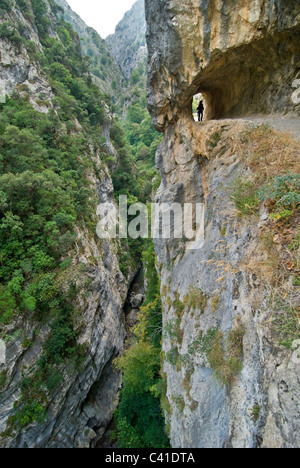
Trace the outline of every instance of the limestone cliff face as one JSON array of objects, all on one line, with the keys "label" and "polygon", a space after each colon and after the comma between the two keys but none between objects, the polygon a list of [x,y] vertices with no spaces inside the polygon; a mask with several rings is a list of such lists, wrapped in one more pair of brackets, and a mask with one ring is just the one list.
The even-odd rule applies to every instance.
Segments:
[{"label": "limestone cliff face", "polygon": [[[82,363],[77,365],[71,362],[60,365],[60,372],[63,377],[63,382],[54,393],[48,395],[47,416],[43,422],[30,425],[19,431],[10,430],[5,433],[9,426],[9,419],[14,415],[14,405],[21,397],[20,385],[26,371],[34,371],[43,353],[43,346],[50,334],[49,324],[42,324],[27,314],[18,317],[11,324],[1,327],[1,337],[7,337],[7,350],[6,363],[0,369],[7,379],[1,385],[0,410],[0,421],[1,447],[33,448],[88,448],[94,446],[101,437],[109,424],[118,402],[118,393],[121,383],[121,374],[112,370],[112,362],[122,349],[126,333],[125,326],[124,306],[128,290],[128,285],[120,271],[117,255],[117,247],[112,242],[96,240],[95,234],[87,231],[78,225],[76,229],[77,238],[75,249],[68,253],[72,263],[72,268],[62,274],[60,279],[62,287],[67,291],[71,283],[75,285],[78,292],[76,307],[78,313],[76,323],[78,344],[85,350]],[[47,113],[50,108],[54,109],[52,89],[39,64],[32,59],[23,45],[17,47],[3,37],[0,41],[1,58],[0,71],[1,95],[11,95],[15,89],[28,98],[36,110]],[[113,187],[109,172],[98,153],[93,152],[90,172],[86,175],[91,189],[100,202],[113,202]],[[41,51],[42,49],[37,30],[33,21],[25,18],[17,7],[13,6],[11,10],[1,17],[0,24],[7,23],[21,26],[26,39],[33,41]],[[75,122],[75,131],[83,131],[79,124]],[[54,21],[49,5],[49,20]],[[27,340],[30,346],[24,345],[24,335]],[[43,101],[39,98],[43,92]],[[53,29],[51,34],[56,37]]]},{"label": "limestone cliff face", "polygon": [[145,33],[146,25],[145,26],[144,0],[138,0],[133,6],[130,11],[127,12],[124,17],[117,26],[114,34],[107,37],[106,41],[122,71],[127,80],[129,80],[132,72],[138,64],[146,58],[147,52],[145,37]]},{"label": "limestone cliff face", "polygon": [[[37,102],[39,93],[45,93],[46,100],[51,101],[52,96],[50,87],[44,76],[40,72],[38,64],[32,61],[27,51],[23,46],[16,47],[2,37],[1,42],[0,87],[1,96],[10,95],[16,87],[23,84],[28,87],[32,96],[30,100],[35,109],[43,112],[47,112],[47,107],[38,104]],[[13,9],[10,14],[2,15],[0,19],[0,24],[2,25],[8,22],[13,25],[22,24],[24,37],[32,41],[41,49],[37,30],[33,23],[28,21],[20,14],[19,10]]]},{"label": "limestone cliff face", "polygon": [[[272,281],[272,268],[266,247],[261,240],[268,218],[265,206],[261,208],[260,218],[238,216],[232,196],[232,188],[238,180],[247,180],[254,174],[245,160],[245,153],[256,153],[257,143],[251,146],[245,135],[251,135],[258,123],[247,120],[213,120],[200,124],[193,121],[191,110],[192,95],[201,90],[206,98],[209,117],[241,116],[248,112],[289,112],[299,115],[300,108],[291,101],[292,81],[299,77],[299,37],[300,15],[299,2],[255,1],[167,1],[146,0],[146,12],[148,29],[149,69],[148,103],[155,125],[164,131],[165,138],[157,154],[157,164],[162,176],[162,183],[157,196],[160,203],[203,203],[205,207],[205,239],[201,249],[187,250],[185,240],[157,240],[156,245],[164,305],[164,336],[163,349],[166,357],[164,368],[167,385],[166,412],[172,447],[252,447],[296,447],[300,446],[299,429],[299,340],[288,350],[279,344],[278,329],[275,325],[277,313],[282,318],[286,309],[272,300],[273,295],[285,298],[299,308],[299,295],[289,279],[283,280],[277,291]],[[272,145],[265,149],[272,153]]]}]

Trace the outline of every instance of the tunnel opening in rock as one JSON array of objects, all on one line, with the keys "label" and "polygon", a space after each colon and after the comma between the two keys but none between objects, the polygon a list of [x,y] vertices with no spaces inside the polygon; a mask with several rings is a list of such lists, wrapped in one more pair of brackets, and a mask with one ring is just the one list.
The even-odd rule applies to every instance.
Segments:
[{"label": "tunnel opening in rock", "polygon": [[202,101],[203,107],[203,112],[202,117],[203,121],[205,119],[205,115],[206,103],[204,95],[201,93],[197,93],[197,94],[193,96],[192,108],[192,112],[194,120],[196,121],[200,121],[201,119],[201,115],[199,107],[199,106]]},{"label": "tunnel opening in rock", "polygon": [[262,41],[260,40],[231,49],[224,54],[216,52],[207,68],[203,69],[195,80],[191,89],[193,96],[193,116],[195,120],[195,96],[201,96],[205,104],[204,120],[219,120],[225,118],[238,118],[257,115],[282,114],[289,112],[299,115],[300,109],[292,102],[293,83],[300,75],[300,53],[299,49],[300,37],[300,30],[290,33],[280,33],[277,37]]}]

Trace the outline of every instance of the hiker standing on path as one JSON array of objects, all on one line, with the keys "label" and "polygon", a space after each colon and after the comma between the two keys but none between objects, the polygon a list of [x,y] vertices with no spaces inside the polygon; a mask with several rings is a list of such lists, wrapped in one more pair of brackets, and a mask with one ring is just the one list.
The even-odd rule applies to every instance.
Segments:
[{"label": "hiker standing on path", "polygon": [[198,119],[199,123],[201,120],[201,122],[203,121],[204,111],[204,105],[202,99],[199,103],[198,108],[197,106]]}]

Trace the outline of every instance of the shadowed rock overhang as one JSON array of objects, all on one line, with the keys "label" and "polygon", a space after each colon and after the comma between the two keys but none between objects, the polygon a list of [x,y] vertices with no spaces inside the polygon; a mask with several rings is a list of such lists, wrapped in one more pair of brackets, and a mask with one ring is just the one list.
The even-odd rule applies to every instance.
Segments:
[{"label": "shadowed rock overhang", "polygon": [[[215,119],[245,116],[253,114],[287,113],[300,114],[300,108],[291,99],[293,92],[292,84],[300,75],[300,0],[201,0],[171,1],[147,0],[146,9],[148,25],[149,70],[148,97],[149,109],[156,127],[161,130],[169,123],[177,119],[178,114],[190,114],[192,98],[198,92],[202,92],[205,97],[209,119]],[[159,11],[167,19],[163,24],[153,20]]]}]

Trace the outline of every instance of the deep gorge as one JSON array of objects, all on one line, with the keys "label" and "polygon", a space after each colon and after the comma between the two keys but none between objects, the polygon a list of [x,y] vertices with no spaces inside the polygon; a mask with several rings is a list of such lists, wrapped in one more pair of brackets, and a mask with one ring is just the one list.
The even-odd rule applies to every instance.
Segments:
[{"label": "deep gorge", "polygon": [[[65,0],[1,0],[0,5],[0,244],[0,338],[6,345],[6,363],[0,362],[0,446],[4,448],[289,448],[299,448],[299,322],[300,234],[299,230],[300,106],[292,97],[294,81],[300,79],[300,2],[283,0],[138,0],[116,28],[115,34],[104,40],[75,14]],[[190,249],[186,238],[129,239],[99,238],[95,231],[105,203],[117,206],[119,195],[127,195],[129,204],[203,204],[205,238],[200,247]],[[206,116],[204,123],[195,122],[191,112],[193,96],[201,92],[205,100]]]}]

